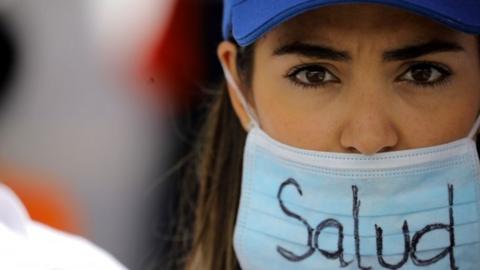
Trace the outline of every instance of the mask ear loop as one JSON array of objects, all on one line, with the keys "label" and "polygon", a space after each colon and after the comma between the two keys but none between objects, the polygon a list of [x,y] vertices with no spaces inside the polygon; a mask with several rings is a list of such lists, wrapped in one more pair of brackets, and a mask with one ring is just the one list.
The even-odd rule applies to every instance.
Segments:
[{"label": "mask ear loop", "polygon": [[469,138],[473,140],[474,140],[475,135],[476,135],[480,127],[480,115],[478,115],[473,127],[470,132],[469,131],[468,138]]},{"label": "mask ear loop", "polygon": [[260,127],[258,119],[253,109],[248,103],[243,93],[238,86],[238,85],[233,78],[233,77],[226,67],[222,64],[222,67],[227,84],[231,86],[238,97],[243,107],[250,119],[250,122],[248,128],[247,126],[248,131],[249,131],[256,127]]}]

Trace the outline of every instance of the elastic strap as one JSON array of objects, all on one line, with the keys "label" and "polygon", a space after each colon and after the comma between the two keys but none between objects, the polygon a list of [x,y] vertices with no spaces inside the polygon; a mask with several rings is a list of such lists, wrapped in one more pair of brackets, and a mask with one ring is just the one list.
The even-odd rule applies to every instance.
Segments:
[{"label": "elastic strap", "polygon": [[472,139],[473,140],[478,131],[480,127],[480,115],[478,115],[473,127],[472,128],[469,133],[468,138]]},{"label": "elastic strap", "polygon": [[227,68],[222,64],[222,68],[224,73],[225,78],[227,82],[233,89],[237,95],[240,100],[241,103],[250,119],[250,122],[248,128],[247,126],[248,130],[249,131],[255,127],[260,127],[258,119],[253,109],[248,103],[243,93],[240,89],[238,85],[233,78],[233,77]]}]

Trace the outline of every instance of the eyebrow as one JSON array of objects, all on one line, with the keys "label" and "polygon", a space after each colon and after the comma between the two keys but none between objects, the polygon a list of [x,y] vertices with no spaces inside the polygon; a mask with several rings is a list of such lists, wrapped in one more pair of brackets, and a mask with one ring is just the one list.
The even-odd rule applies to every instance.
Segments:
[{"label": "eyebrow", "polygon": [[[430,54],[444,52],[460,52],[465,50],[462,46],[455,42],[436,40],[432,40],[427,42],[418,44],[410,45],[401,48],[383,52],[383,61],[399,61],[411,59]],[[280,47],[274,51],[273,55],[278,56],[291,54],[314,58],[336,61],[351,61],[352,57],[347,51],[340,51],[328,46],[320,45],[315,45],[298,42],[294,42]]]},{"label": "eyebrow", "polygon": [[419,44],[406,46],[406,47],[385,52],[383,55],[383,61],[398,61],[412,59],[429,54],[444,52],[461,52],[466,50],[456,42],[436,40],[432,40],[427,42]]},{"label": "eyebrow", "polygon": [[298,42],[295,42],[282,46],[274,51],[273,55],[278,56],[293,54],[312,58],[325,59],[336,61],[349,61],[352,59],[349,53],[344,51],[339,51],[327,46],[319,45],[315,45]]}]

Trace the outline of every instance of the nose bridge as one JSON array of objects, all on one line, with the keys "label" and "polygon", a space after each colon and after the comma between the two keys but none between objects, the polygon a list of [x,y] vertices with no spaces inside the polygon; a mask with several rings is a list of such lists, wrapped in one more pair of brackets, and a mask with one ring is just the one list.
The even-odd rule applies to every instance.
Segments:
[{"label": "nose bridge", "polygon": [[390,115],[387,90],[370,85],[360,89],[359,88],[352,91],[350,106],[349,105],[348,119],[342,131],[341,140],[341,145],[349,151],[358,152],[364,154],[372,154],[385,151],[395,146],[398,140],[393,121]]}]

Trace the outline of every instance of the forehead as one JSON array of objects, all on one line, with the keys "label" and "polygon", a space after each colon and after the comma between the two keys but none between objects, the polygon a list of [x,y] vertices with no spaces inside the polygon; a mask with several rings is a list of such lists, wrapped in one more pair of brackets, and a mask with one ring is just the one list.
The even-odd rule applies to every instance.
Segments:
[{"label": "forehead", "polygon": [[341,4],[337,5],[319,8],[296,17],[284,23],[267,34],[266,38],[272,40],[277,43],[286,43],[294,41],[316,41],[320,40],[329,43],[349,43],[356,39],[367,39],[371,41],[391,42],[394,43],[409,41],[420,41],[425,39],[438,38],[458,39],[464,37],[471,36],[461,32],[451,29],[425,17],[406,11],[402,9],[375,4]]}]

